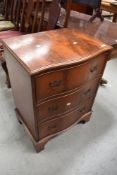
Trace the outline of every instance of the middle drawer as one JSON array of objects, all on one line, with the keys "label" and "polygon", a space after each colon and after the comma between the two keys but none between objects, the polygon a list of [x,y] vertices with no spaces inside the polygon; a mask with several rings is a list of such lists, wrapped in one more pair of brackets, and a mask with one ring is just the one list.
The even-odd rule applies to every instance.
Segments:
[{"label": "middle drawer", "polygon": [[83,86],[82,88],[77,91],[75,91],[71,93],[67,94],[63,96],[57,97],[59,98],[54,98],[43,103],[38,106],[37,111],[37,115],[40,123],[41,122],[42,122],[52,118],[55,118],[53,117],[61,114],[72,110],[78,107],[79,104],[83,101],[88,99],[89,98],[94,96],[95,98],[95,95],[100,78],[97,78],[97,79],[90,81]]}]

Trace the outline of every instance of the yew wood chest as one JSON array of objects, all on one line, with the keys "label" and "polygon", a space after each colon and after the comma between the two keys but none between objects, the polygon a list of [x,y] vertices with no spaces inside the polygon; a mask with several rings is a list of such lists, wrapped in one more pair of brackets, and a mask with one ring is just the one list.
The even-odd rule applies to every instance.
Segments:
[{"label": "yew wood chest", "polygon": [[16,108],[18,119],[23,123],[29,134],[37,151],[41,151],[48,140],[53,137],[65,131],[73,125],[82,122],[88,121],[91,115],[92,107],[106,63],[109,58],[109,54],[112,48],[98,40],[96,40],[80,32],[76,29],[59,29],[57,30],[43,32],[21,36],[3,40],[5,51],[5,57],[9,72]]}]

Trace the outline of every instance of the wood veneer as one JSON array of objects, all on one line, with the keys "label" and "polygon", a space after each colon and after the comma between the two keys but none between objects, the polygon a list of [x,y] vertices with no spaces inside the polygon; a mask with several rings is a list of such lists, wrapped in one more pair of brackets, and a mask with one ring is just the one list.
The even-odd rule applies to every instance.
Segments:
[{"label": "wood veneer", "polygon": [[109,58],[109,55],[112,48],[109,46],[98,40],[96,40],[82,33],[75,29],[59,29],[59,30],[43,32],[35,34],[31,34],[3,40],[4,45],[5,49],[5,56],[7,63],[14,97],[15,101],[17,114],[18,118],[24,125],[30,136],[35,147],[38,152],[43,149],[48,140],[61,133],[81,121],[89,121],[92,111],[92,107],[98,88],[106,63]]}]

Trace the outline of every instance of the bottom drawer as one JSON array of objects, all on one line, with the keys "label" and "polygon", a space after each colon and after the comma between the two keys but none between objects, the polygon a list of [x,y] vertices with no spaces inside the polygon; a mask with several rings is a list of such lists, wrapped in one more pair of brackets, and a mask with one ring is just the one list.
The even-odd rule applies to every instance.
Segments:
[{"label": "bottom drawer", "polygon": [[63,116],[56,119],[51,120],[43,123],[39,125],[39,135],[40,139],[41,139],[50,135],[54,134],[63,130],[69,127],[76,122],[77,122],[77,121],[81,116],[90,111],[92,106],[93,100],[94,99],[90,99],[90,100],[85,102],[84,104],[80,105],[79,109],[71,112]]}]

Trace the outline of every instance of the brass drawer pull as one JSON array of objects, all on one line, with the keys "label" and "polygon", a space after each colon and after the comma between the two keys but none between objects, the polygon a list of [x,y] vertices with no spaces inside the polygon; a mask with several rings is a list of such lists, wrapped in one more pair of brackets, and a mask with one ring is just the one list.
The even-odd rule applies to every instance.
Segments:
[{"label": "brass drawer pull", "polygon": [[55,123],[54,125],[48,126],[48,128],[49,130],[57,128],[57,125]]},{"label": "brass drawer pull", "polygon": [[62,81],[60,80],[56,80],[54,81],[49,83],[49,87],[54,88],[55,87],[59,87],[61,85]]},{"label": "brass drawer pull", "polygon": [[48,108],[49,113],[53,113],[57,111],[58,111],[58,106],[56,105],[49,107]]},{"label": "brass drawer pull", "polygon": [[95,66],[90,69],[90,72],[93,73],[97,71],[98,67],[96,64]]},{"label": "brass drawer pull", "polygon": [[85,112],[85,109],[87,108],[83,107],[78,111],[81,113]]},{"label": "brass drawer pull", "polygon": [[91,89],[89,89],[84,92],[85,95],[89,95],[91,93]]}]

